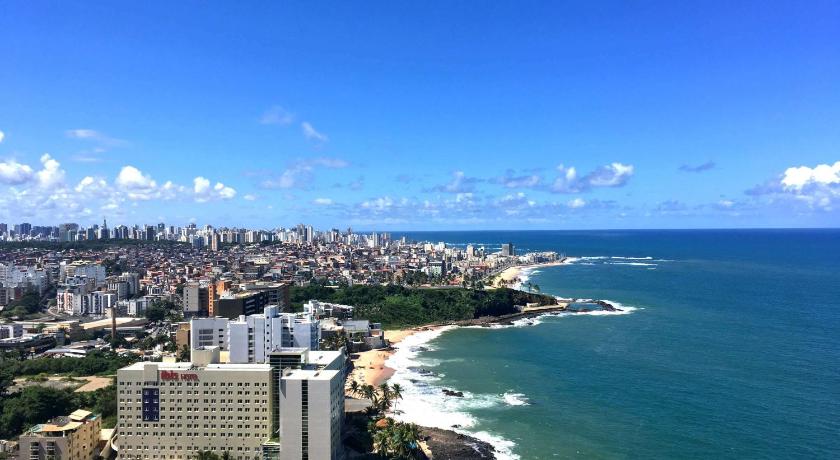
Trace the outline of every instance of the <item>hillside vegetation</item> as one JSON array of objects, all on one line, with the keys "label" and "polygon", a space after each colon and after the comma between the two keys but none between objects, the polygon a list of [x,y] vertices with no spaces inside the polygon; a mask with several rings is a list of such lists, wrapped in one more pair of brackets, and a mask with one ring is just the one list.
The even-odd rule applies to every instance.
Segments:
[{"label": "hillside vegetation", "polygon": [[533,294],[506,288],[487,290],[477,290],[461,288],[434,289],[410,288],[394,285],[361,285],[332,288],[316,284],[301,287],[293,287],[290,293],[293,308],[299,310],[304,302],[311,299],[356,306],[355,317],[383,323],[385,327],[392,328],[471,319],[487,316],[498,316],[517,312],[513,306],[534,302],[543,305],[553,305],[557,303],[555,298],[547,295]]}]

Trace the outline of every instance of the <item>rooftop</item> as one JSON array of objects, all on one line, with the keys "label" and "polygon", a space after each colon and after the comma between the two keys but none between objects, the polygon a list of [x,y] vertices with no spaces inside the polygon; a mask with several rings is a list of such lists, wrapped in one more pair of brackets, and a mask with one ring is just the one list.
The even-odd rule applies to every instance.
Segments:
[{"label": "rooftop", "polygon": [[236,364],[232,363],[214,364],[210,364],[203,366],[197,366],[191,363],[187,362],[170,363],[166,362],[136,362],[119,370],[138,371],[142,371],[146,365],[154,365],[160,370],[191,371],[199,370],[212,371],[232,371],[243,370],[256,371],[270,369],[269,364]]},{"label": "rooftop", "polygon": [[282,376],[282,379],[295,380],[323,380],[327,381],[332,379],[341,372],[340,371],[334,370],[308,370],[294,369],[289,371]]}]

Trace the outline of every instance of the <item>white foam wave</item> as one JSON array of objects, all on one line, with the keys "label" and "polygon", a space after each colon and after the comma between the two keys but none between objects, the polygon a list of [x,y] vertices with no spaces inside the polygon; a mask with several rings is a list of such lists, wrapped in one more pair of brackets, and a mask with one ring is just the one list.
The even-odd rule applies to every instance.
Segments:
[{"label": "white foam wave", "polygon": [[483,431],[472,432],[468,429],[477,425],[477,419],[470,414],[471,410],[501,406],[507,401],[503,396],[463,392],[463,397],[447,396],[436,383],[441,375],[435,375],[422,366],[431,363],[435,360],[419,358],[420,353],[431,348],[427,344],[444,333],[455,328],[455,325],[432,330],[419,332],[407,337],[395,346],[396,351],[389,357],[385,364],[396,371],[389,381],[402,385],[404,398],[397,403],[395,418],[425,426],[454,430],[489,443],[496,449],[498,459],[520,459],[513,451],[516,444],[500,436]]},{"label": "white foam wave", "polygon": [[507,392],[502,395],[506,403],[511,406],[522,406],[531,405],[528,399],[523,393],[517,393]]},{"label": "white foam wave", "polygon": [[619,265],[638,266],[657,266],[657,264],[640,262],[608,262],[608,264],[613,265]]},{"label": "white foam wave", "polygon": [[479,432],[470,433],[471,436],[492,445],[495,449],[495,453],[494,457],[499,460],[516,460],[520,459],[520,456],[514,453],[512,449],[516,446],[514,442],[493,434],[483,431],[477,431]]},{"label": "white foam wave", "polygon": [[649,256],[643,257],[632,257],[616,256],[612,256],[611,259],[635,260],[651,260],[654,258]]},{"label": "white foam wave", "polygon": [[[431,341],[458,326],[446,326],[430,330],[418,332],[407,337],[394,346],[396,350],[384,364],[395,371],[389,382],[400,384],[403,390],[403,397],[397,404],[394,417],[399,420],[442,429],[453,430],[491,444],[496,451],[496,458],[503,460],[516,460],[520,458],[514,451],[516,444],[501,436],[485,431],[475,430],[479,421],[470,412],[477,409],[513,407],[530,405],[529,399],[525,395],[511,390],[502,394],[477,394],[464,391],[463,397],[447,396],[438,382],[443,375],[429,370],[447,359],[424,358],[419,354],[435,348]],[[495,329],[513,327],[525,327],[540,324],[545,318],[579,315],[623,315],[635,311],[636,307],[628,307],[614,301],[605,301],[621,311],[561,312],[546,313],[533,318],[517,320],[510,325],[476,326],[466,326],[470,328]]]}]

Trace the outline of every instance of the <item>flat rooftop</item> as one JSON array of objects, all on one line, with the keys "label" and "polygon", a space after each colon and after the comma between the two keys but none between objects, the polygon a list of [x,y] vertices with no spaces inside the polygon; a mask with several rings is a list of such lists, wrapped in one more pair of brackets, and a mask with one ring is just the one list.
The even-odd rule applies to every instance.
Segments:
[{"label": "flat rooftop", "polygon": [[323,380],[327,381],[336,377],[341,372],[336,370],[322,370],[318,371],[314,370],[304,370],[296,369],[290,371],[282,376],[281,379],[298,380]]},{"label": "flat rooftop", "polygon": [[136,362],[119,370],[143,371],[145,365],[154,365],[161,370],[173,370],[182,371],[199,370],[222,371],[233,371],[242,370],[253,371],[266,370],[270,369],[270,365],[266,364],[233,364],[229,363],[211,364],[203,366],[196,366],[191,363],[181,362],[176,363],[162,362]]}]

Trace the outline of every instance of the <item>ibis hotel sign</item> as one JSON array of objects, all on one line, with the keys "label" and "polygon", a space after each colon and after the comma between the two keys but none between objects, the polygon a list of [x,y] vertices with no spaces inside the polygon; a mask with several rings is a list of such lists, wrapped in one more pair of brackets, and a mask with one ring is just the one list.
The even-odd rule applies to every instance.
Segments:
[{"label": "ibis hotel sign", "polygon": [[199,379],[196,373],[185,372],[169,371],[161,370],[159,374],[160,380],[169,381],[198,381]]}]

